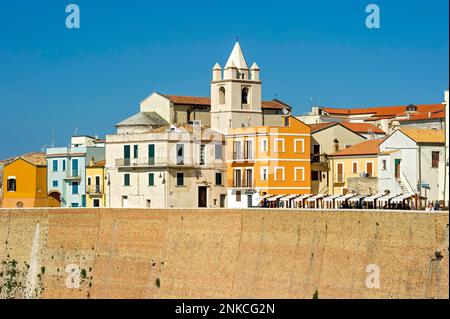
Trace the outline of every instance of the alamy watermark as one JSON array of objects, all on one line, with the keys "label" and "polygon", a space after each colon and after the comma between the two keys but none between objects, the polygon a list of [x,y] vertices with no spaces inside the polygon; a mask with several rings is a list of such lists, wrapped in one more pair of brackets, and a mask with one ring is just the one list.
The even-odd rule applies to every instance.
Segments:
[{"label": "alamy watermark", "polygon": [[78,5],[74,4],[68,4],[66,8],[65,12],[69,14],[66,18],[65,24],[68,29],[79,29],[80,27],[80,9]]},{"label": "alamy watermark", "polygon": [[366,17],[365,23],[367,28],[370,29],[379,29],[381,26],[380,8],[378,5],[374,4],[368,4],[366,8],[365,12],[370,14]]}]

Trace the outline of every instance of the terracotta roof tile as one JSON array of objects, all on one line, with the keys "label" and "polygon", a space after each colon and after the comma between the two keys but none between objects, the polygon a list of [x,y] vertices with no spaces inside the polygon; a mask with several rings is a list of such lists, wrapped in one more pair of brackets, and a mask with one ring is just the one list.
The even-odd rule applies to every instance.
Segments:
[{"label": "terracotta roof tile", "polygon": [[445,143],[445,134],[444,130],[426,129],[403,128],[400,128],[399,130],[417,143]]},{"label": "terracotta roof tile", "polygon": [[[160,94],[167,98],[172,102],[176,104],[186,105],[190,105],[211,106],[211,99],[208,97],[183,96],[174,95]],[[271,109],[281,109],[286,108],[291,109],[291,106],[278,99],[276,99],[269,101],[262,101],[261,104],[262,108]]]},{"label": "terracotta roof tile", "polygon": [[21,158],[30,163],[36,166],[46,166],[47,164],[46,157],[45,153],[37,152],[29,152],[31,153],[26,153],[19,156],[17,156],[0,161],[0,165],[1,164],[5,166],[11,163],[19,158]]},{"label": "terracotta roof tile", "polygon": [[374,139],[376,140],[372,140],[364,141],[360,143],[354,145],[343,150],[332,154],[329,156],[345,156],[368,155],[375,155],[379,153],[379,145],[385,140],[383,139]]},{"label": "terracotta roof tile", "polygon": [[384,131],[376,126],[369,123],[358,123],[342,122],[341,124],[353,131],[359,133],[367,133],[372,132],[378,134],[386,134]]},{"label": "terracotta roof tile", "polygon": [[317,124],[311,124],[309,125],[311,129],[311,133],[313,133],[329,127],[336,125],[338,123],[319,123]]},{"label": "terracotta roof tile", "polygon": [[[323,108],[323,110],[331,115],[363,115],[365,114],[377,117],[403,116],[406,116],[408,106],[404,105],[405,106],[393,106],[379,107],[357,108]],[[417,105],[417,112],[410,113],[414,116],[414,114],[428,114],[428,112],[436,112],[444,109],[443,104],[427,104]]]}]

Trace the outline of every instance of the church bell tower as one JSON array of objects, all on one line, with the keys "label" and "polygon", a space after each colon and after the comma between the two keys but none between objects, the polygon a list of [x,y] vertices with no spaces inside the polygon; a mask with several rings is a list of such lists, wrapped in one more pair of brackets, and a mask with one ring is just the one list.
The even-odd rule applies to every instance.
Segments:
[{"label": "church bell tower", "polygon": [[261,82],[259,76],[259,68],[255,62],[249,70],[238,41],[234,47],[223,70],[217,62],[213,68],[213,78],[211,84],[211,128],[223,134],[227,134],[228,129],[233,128],[261,126],[262,124],[261,95]]}]

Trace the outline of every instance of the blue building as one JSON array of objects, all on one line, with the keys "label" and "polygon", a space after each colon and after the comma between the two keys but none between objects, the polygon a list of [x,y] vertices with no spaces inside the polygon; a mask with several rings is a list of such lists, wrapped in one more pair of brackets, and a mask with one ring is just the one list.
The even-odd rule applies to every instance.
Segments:
[{"label": "blue building", "polygon": [[61,203],[61,207],[86,207],[86,167],[92,161],[98,162],[105,159],[105,142],[89,136],[75,136],[71,138],[71,143],[69,147],[48,148],[46,151],[47,165],[47,179],[49,195],[57,200]]}]

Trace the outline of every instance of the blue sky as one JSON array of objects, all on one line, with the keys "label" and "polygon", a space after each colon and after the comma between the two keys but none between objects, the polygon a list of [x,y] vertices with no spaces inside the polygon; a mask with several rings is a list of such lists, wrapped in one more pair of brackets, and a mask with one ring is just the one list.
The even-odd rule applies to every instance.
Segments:
[{"label": "blue sky", "polygon": [[[260,65],[264,99],[280,98],[293,106],[296,114],[304,113],[310,108],[312,96],[317,104],[336,107],[357,107],[417,103],[439,103],[443,98],[443,91],[449,86],[448,0],[421,1],[386,0],[248,1],[211,1],[152,1],[84,0],[0,1],[0,158],[40,149],[51,141],[51,131],[55,131],[57,145],[66,145],[76,127],[79,134],[102,135],[114,133],[114,124],[138,111],[138,103],[153,91],[182,95],[209,96],[211,69],[215,62],[224,65],[237,35],[249,64],[255,61]],[[71,3],[79,4],[81,12],[81,29],[71,31],[65,27],[65,6]],[[377,3],[381,10],[381,29],[365,28],[365,6],[371,3]]]}]

